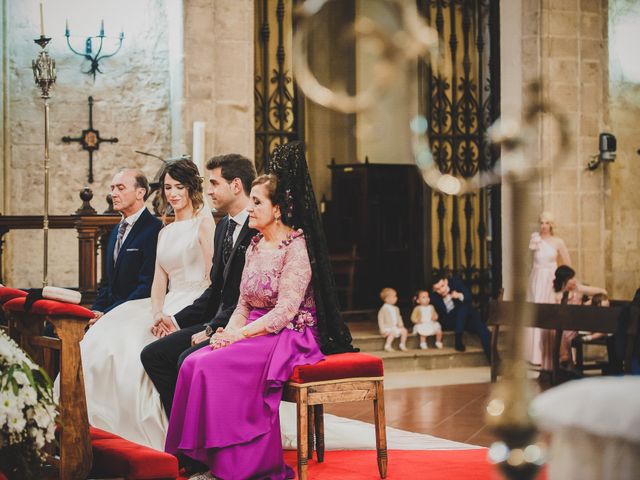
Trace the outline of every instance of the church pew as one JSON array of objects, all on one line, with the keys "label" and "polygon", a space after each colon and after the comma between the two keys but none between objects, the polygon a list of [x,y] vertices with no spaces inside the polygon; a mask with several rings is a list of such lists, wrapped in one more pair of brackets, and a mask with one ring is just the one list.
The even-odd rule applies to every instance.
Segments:
[{"label": "church pew", "polygon": [[[94,317],[91,311],[80,306],[49,300],[39,300],[34,303],[31,312],[24,312],[24,297],[7,301],[2,307],[8,316],[11,335],[35,360],[43,357],[42,349],[60,346],[60,422],[62,426],[60,434],[60,459],[50,456],[49,461],[58,472],[61,480],[86,478],[90,474],[92,478],[164,479],[178,478],[178,461],[174,456],[135,444],[110,433],[89,427],[79,344],[83,337],[87,319]],[[59,339],[50,339],[40,336],[45,322],[53,323]]]},{"label": "church pew", "polygon": [[[638,326],[640,315],[640,309],[634,305],[616,305],[609,307],[603,307],[579,305],[539,304],[527,303],[525,307],[531,309],[532,321],[529,326],[556,331],[556,336],[553,351],[553,360],[552,383],[557,384],[560,370],[559,356],[562,334],[564,330],[576,331],[581,330],[606,333],[623,333],[626,337],[626,348],[623,365],[625,373],[630,373],[634,345],[638,334]],[[496,382],[499,364],[497,346],[501,326],[512,326],[518,310],[517,302],[507,301],[492,301],[489,305],[489,311],[487,325],[492,328],[491,349],[491,381]]]}]

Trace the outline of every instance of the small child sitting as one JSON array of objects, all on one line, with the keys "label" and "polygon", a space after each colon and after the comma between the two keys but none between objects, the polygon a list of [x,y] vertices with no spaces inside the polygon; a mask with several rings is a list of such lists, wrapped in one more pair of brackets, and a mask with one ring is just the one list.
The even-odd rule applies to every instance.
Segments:
[{"label": "small child sitting", "polygon": [[394,351],[391,345],[394,339],[400,337],[399,349],[403,351],[407,351],[406,345],[406,341],[408,334],[408,330],[404,327],[399,308],[395,305],[397,302],[397,292],[391,288],[383,288],[380,293],[380,297],[384,303],[378,313],[378,321],[380,334],[386,338],[384,350],[389,352]]},{"label": "small child sitting", "polygon": [[425,290],[419,290],[414,298],[416,305],[413,310],[411,315],[411,319],[414,325],[413,333],[418,334],[420,338],[420,349],[427,349],[426,337],[435,335],[436,339],[435,345],[439,349],[443,349],[442,336],[442,329],[440,323],[437,322],[438,316],[434,308],[430,303],[429,293]]}]

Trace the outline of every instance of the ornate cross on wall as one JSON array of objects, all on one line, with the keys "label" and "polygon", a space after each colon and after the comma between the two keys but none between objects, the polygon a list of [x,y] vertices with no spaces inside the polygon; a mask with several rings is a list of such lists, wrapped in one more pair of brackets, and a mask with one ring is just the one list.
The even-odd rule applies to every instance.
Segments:
[{"label": "ornate cross on wall", "polygon": [[73,138],[68,136],[62,137],[62,141],[65,143],[77,142],[81,144],[83,149],[88,151],[89,155],[89,165],[88,182],[93,184],[93,152],[99,149],[101,142],[117,143],[119,138],[101,138],[98,130],[93,129],[93,96],[88,96],[89,112],[89,129],[82,130],[81,137]]}]

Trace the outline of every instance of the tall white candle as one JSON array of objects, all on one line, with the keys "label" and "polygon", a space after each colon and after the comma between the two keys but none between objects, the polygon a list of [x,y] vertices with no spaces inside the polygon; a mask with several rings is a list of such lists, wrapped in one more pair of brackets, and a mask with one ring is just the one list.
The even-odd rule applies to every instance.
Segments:
[{"label": "tall white candle", "polygon": [[40,33],[43,38],[45,36],[43,10],[43,3],[41,2],[39,6],[40,12]]},{"label": "tall white candle", "polygon": [[199,121],[195,121],[193,124],[193,137],[192,160],[198,168],[200,175],[204,177],[204,168],[205,146],[205,122]]}]

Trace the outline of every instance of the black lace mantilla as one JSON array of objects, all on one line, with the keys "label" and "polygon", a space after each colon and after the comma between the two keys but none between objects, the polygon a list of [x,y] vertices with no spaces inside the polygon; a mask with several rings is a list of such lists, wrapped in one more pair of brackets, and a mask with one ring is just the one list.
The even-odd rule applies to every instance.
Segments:
[{"label": "black lace mantilla", "polygon": [[278,197],[285,199],[286,204],[281,205],[281,211],[292,210],[291,226],[303,229],[312,271],[312,282],[316,303],[318,327],[321,348],[324,354],[330,354],[357,351],[352,345],[352,337],[348,328],[341,316],[335,288],[335,281],[329,258],[327,245],[305,157],[305,148],[302,142],[296,141],[277,147],[271,156],[265,170],[278,176],[278,190],[289,193]]}]

